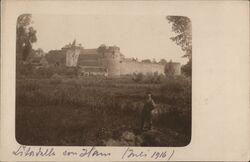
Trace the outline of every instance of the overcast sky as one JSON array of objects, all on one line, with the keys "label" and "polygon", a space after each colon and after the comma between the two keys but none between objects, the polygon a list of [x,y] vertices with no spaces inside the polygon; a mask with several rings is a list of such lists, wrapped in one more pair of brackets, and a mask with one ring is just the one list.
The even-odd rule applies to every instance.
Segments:
[{"label": "overcast sky", "polygon": [[170,40],[170,37],[175,35],[171,30],[171,24],[168,23],[166,19],[166,15],[162,16],[158,15],[70,15],[33,15],[32,18],[34,22],[34,27],[37,31],[37,42],[32,46],[36,49],[41,47],[45,52],[56,49],[61,49],[66,44],[73,41],[75,38],[78,43],[81,43],[84,48],[96,48],[102,44],[105,44],[109,46],[115,45],[120,47],[121,52],[127,57],[132,57],[142,59],[148,58],[151,59],[155,58],[157,61],[163,58],[169,61],[171,59],[177,62],[186,63],[187,59],[180,57],[184,54],[180,47]]}]

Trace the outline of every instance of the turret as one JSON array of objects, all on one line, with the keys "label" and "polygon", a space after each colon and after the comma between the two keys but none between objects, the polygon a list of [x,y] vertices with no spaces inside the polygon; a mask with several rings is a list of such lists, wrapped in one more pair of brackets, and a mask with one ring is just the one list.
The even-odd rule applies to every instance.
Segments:
[{"label": "turret", "polygon": [[66,66],[69,67],[76,67],[77,65],[78,58],[80,53],[83,48],[79,43],[77,46],[75,39],[72,43],[72,44],[70,43],[62,48],[62,51],[63,49],[66,53]]},{"label": "turret", "polygon": [[121,61],[120,54],[120,48],[116,46],[109,46],[109,47],[105,45],[101,45],[98,49],[98,52],[101,56],[101,60],[102,66],[106,67],[108,72],[108,75],[111,76],[119,76],[120,74],[120,59]]}]

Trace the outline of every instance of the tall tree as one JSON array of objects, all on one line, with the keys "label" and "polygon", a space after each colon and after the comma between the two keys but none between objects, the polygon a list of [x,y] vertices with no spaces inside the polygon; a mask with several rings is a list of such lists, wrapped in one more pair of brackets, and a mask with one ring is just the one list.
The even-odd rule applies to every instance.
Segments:
[{"label": "tall tree", "polygon": [[177,35],[173,37],[169,38],[173,41],[176,42],[177,45],[181,46],[181,48],[185,53],[186,54],[182,57],[188,57],[186,58],[191,59],[192,55],[192,31],[191,22],[189,18],[182,16],[167,16],[167,19],[170,24],[172,24],[172,31],[176,33]]},{"label": "tall tree", "polygon": [[191,59],[186,63],[188,64],[183,65],[181,68],[182,73],[187,76],[191,76],[192,74],[192,60]]},{"label": "tall tree", "polygon": [[17,20],[16,33],[16,49],[17,59],[19,60],[26,61],[26,60],[30,53],[32,48],[32,43],[37,42],[36,31],[32,26],[33,21],[32,20],[32,15],[30,14],[22,14],[24,15],[20,15]]},{"label": "tall tree", "polygon": [[172,41],[176,42],[177,45],[181,46],[181,48],[185,53],[183,57],[187,57],[189,60],[187,64],[182,67],[182,71],[185,75],[190,76],[192,75],[192,30],[191,21],[189,18],[182,16],[168,16],[166,17],[169,23],[172,24],[172,31],[176,33],[177,35],[175,36],[170,38]]}]

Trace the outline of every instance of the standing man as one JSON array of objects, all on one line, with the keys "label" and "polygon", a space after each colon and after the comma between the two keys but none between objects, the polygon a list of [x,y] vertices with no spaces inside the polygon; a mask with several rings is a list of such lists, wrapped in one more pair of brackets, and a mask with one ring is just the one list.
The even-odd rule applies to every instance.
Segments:
[{"label": "standing man", "polygon": [[156,105],[153,99],[152,100],[152,95],[150,91],[147,91],[146,96],[147,96],[147,100],[145,101],[143,109],[141,115],[141,130],[146,130],[144,129],[148,130],[146,129],[150,130],[152,125],[152,119],[151,112],[156,106]]}]

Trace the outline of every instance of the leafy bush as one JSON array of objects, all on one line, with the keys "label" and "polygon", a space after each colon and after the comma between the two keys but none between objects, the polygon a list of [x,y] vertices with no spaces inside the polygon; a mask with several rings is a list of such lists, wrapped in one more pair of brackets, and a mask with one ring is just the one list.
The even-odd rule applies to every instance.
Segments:
[{"label": "leafy bush", "polygon": [[[192,99],[191,90],[191,79],[187,77],[181,76],[177,77],[171,78],[166,78],[164,82],[161,87],[161,101],[165,103],[171,105],[172,108],[171,113],[165,114],[165,117],[162,118],[168,118],[173,122],[178,123],[187,129],[187,126],[191,122],[191,103]],[[175,117],[174,118],[174,119],[171,118]],[[188,130],[192,130],[190,129],[188,129]],[[168,117],[171,116],[173,117]],[[170,121],[165,121],[168,122]]]},{"label": "leafy bush", "polygon": [[191,105],[191,82],[190,78],[186,78],[186,77],[181,76],[179,77],[174,77],[166,78],[163,83],[161,87],[161,95],[164,99],[164,101],[173,105],[175,105],[177,106],[181,104],[183,107],[183,104],[188,104],[187,108],[188,107],[192,107],[188,105]]},{"label": "leafy bush", "polygon": [[60,84],[62,81],[62,77],[61,76],[57,74],[53,74],[51,78],[50,79],[50,83],[55,84]]},{"label": "leafy bush", "polygon": [[36,70],[35,71],[35,75],[37,76],[46,77],[44,78],[51,77],[54,73],[54,72],[52,68],[40,68]]},{"label": "leafy bush", "polygon": [[191,77],[192,75],[192,60],[190,59],[187,64],[183,65],[181,68],[182,73],[187,76]]},{"label": "leafy bush", "polygon": [[164,75],[162,74],[157,73],[159,72],[155,72],[153,73],[147,73],[144,77],[143,82],[146,83],[157,84],[162,83],[160,82],[164,79]]},{"label": "leafy bush", "polygon": [[16,68],[17,78],[20,78],[18,77],[23,75],[25,76],[30,75],[33,73],[33,68],[31,64],[27,63],[19,63],[21,62],[17,63]]},{"label": "leafy bush", "polygon": [[68,69],[67,67],[63,73],[64,74],[68,76],[71,76],[72,77],[77,75],[77,68],[72,67],[68,67]]},{"label": "leafy bush", "polygon": [[157,84],[162,83],[160,82],[164,79],[164,75],[162,74],[157,73],[159,72],[150,73],[150,72],[145,74],[141,73],[133,73],[132,78],[133,81],[137,83],[142,83],[153,84]]},{"label": "leafy bush", "polygon": [[[29,92],[38,90],[40,87],[39,83],[38,82],[38,81],[33,80],[29,80],[21,81],[17,80],[17,87],[19,90],[20,88],[22,92]],[[18,90],[17,92],[19,92]]]},{"label": "leafy bush", "polygon": [[133,73],[132,78],[133,81],[137,82],[137,83],[142,81],[143,77],[143,74],[141,73]]}]

